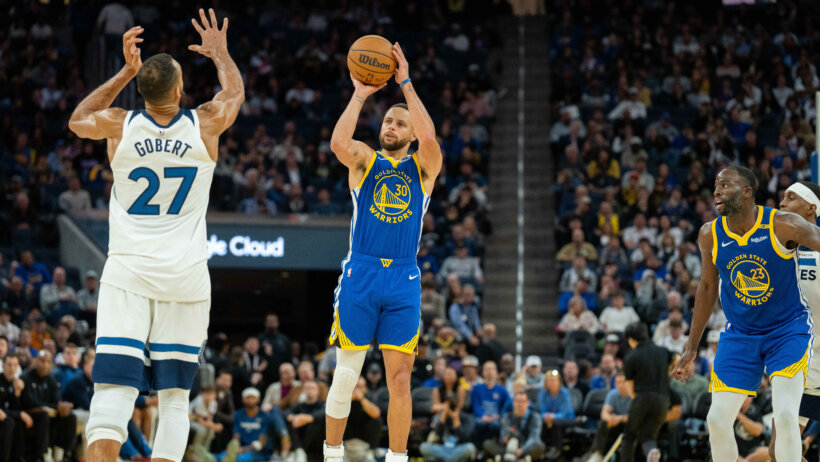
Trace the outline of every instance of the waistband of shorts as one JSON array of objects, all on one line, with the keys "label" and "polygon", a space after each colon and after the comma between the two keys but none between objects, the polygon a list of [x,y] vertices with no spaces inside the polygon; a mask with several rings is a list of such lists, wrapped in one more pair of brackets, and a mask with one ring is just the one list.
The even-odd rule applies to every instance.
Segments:
[{"label": "waistband of shorts", "polygon": [[417,266],[417,261],[415,257],[401,258],[389,258],[373,256],[354,252],[351,252],[350,260],[359,263],[375,266],[389,268],[387,267],[410,266]]}]

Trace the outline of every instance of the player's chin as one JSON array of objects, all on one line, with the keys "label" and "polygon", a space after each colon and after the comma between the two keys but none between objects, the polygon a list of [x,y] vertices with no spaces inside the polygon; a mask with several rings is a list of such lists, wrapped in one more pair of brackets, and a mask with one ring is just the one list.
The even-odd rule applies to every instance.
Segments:
[{"label": "player's chin", "polygon": [[395,151],[400,149],[404,147],[404,146],[409,143],[405,140],[401,140],[395,137],[382,137],[381,142],[382,148],[389,151]]}]

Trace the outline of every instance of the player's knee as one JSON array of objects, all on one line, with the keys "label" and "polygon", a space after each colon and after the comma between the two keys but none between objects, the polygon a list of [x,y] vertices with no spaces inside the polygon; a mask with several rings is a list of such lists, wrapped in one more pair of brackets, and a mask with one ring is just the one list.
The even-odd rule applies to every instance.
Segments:
[{"label": "player's knee", "polygon": [[116,385],[98,384],[95,388],[95,393],[91,403],[90,415],[86,427],[86,438],[89,444],[99,440],[112,440],[122,443],[127,437],[127,425],[133,410],[134,403],[138,395],[137,388]]},{"label": "player's knee", "polygon": [[727,428],[731,427],[731,422],[728,415],[719,408],[721,407],[712,405],[706,417],[708,429],[710,433],[723,433]]},{"label": "player's knee", "polygon": [[779,434],[786,432],[792,431],[798,428],[798,415],[792,409],[776,409],[773,414],[773,418],[776,424]]},{"label": "player's knee", "polygon": [[391,397],[400,395],[409,396],[411,388],[410,386],[411,378],[411,373],[409,369],[399,368],[387,377],[387,384]]},{"label": "player's knee", "polygon": [[326,408],[327,415],[333,418],[341,419],[348,417],[350,411],[352,394],[359,378],[360,373],[347,366],[341,366],[337,365],[327,399]]},{"label": "player's knee", "polygon": [[160,390],[158,393],[159,402],[158,407],[160,418],[177,415],[176,416],[185,415],[187,418],[188,412],[189,390],[175,388],[171,389]]}]

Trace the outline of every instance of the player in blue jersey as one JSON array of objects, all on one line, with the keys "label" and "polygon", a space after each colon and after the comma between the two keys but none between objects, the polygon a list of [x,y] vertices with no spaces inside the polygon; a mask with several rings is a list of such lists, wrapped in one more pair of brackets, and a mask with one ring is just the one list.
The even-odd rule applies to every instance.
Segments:
[{"label": "player in blue jersey", "polygon": [[796,214],[755,205],[756,176],[746,167],[734,166],[723,170],[717,175],[714,194],[715,206],[721,217],[703,225],[698,237],[703,269],[696,296],[689,341],[673,373],[678,380],[686,380],[688,365],[695,359],[702,334],[718,296],[728,322],[721,336],[711,378],[712,403],[707,418],[713,461],[718,462],[735,462],[739,456],[732,426],[747,395],[755,395],[764,371],[770,378],[775,421],[778,431],[776,454],[779,461],[800,461],[802,452],[798,420],[798,413],[812,341],[810,312],[798,286],[796,248],[801,245],[820,251],[820,229]]},{"label": "player in blue jersey", "polygon": [[[334,320],[329,341],[337,347],[337,363],[326,406],[326,436],[324,455],[326,461],[342,462],[344,455],[342,443],[353,391],[360,375],[366,352],[374,338],[383,353],[390,399],[388,411],[389,447],[386,462],[407,462],[406,448],[411,420],[410,376],[419,335],[420,315],[420,273],[416,261],[423,220],[434,184],[442,164],[442,154],[436,138],[434,125],[413,87],[409,77],[408,64],[399,45],[394,43],[393,53],[397,61],[395,79],[402,89],[407,104],[396,104],[385,113],[379,137],[382,151],[375,151],[364,143],[352,138],[365,99],[386,85],[368,86],[352,78],[355,90],[351,100],[335,127],[331,139],[331,149],[349,170],[348,180],[354,207],[350,238],[350,251],[343,262],[339,284],[334,293]],[[413,155],[408,154],[411,142],[418,140],[418,149]]]}]

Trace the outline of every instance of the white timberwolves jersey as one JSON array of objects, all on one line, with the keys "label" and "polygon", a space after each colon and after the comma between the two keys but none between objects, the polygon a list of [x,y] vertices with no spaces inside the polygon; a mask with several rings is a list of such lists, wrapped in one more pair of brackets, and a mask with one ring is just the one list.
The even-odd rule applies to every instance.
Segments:
[{"label": "white timberwolves jersey", "polygon": [[797,253],[798,257],[798,283],[801,291],[811,309],[813,325],[812,332],[814,339],[812,355],[807,380],[807,392],[820,395],[820,359],[820,342],[818,338],[820,334],[820,253],[802,246]]},{"label": "white timberwolves jersey", "polygon": [[210,280],[207,267],[206,230],[205,218],[215,164],[211,159],[201,138],[199,121],[195,110],[181,109],[176,117],[166,126],[161,126],[144,110],[129,111],[125,118],[122,137],[111,163],[114,179],[110,203],[110,224],[109,255],[101,282],[159,301],[182,302],[210,300]]}]

